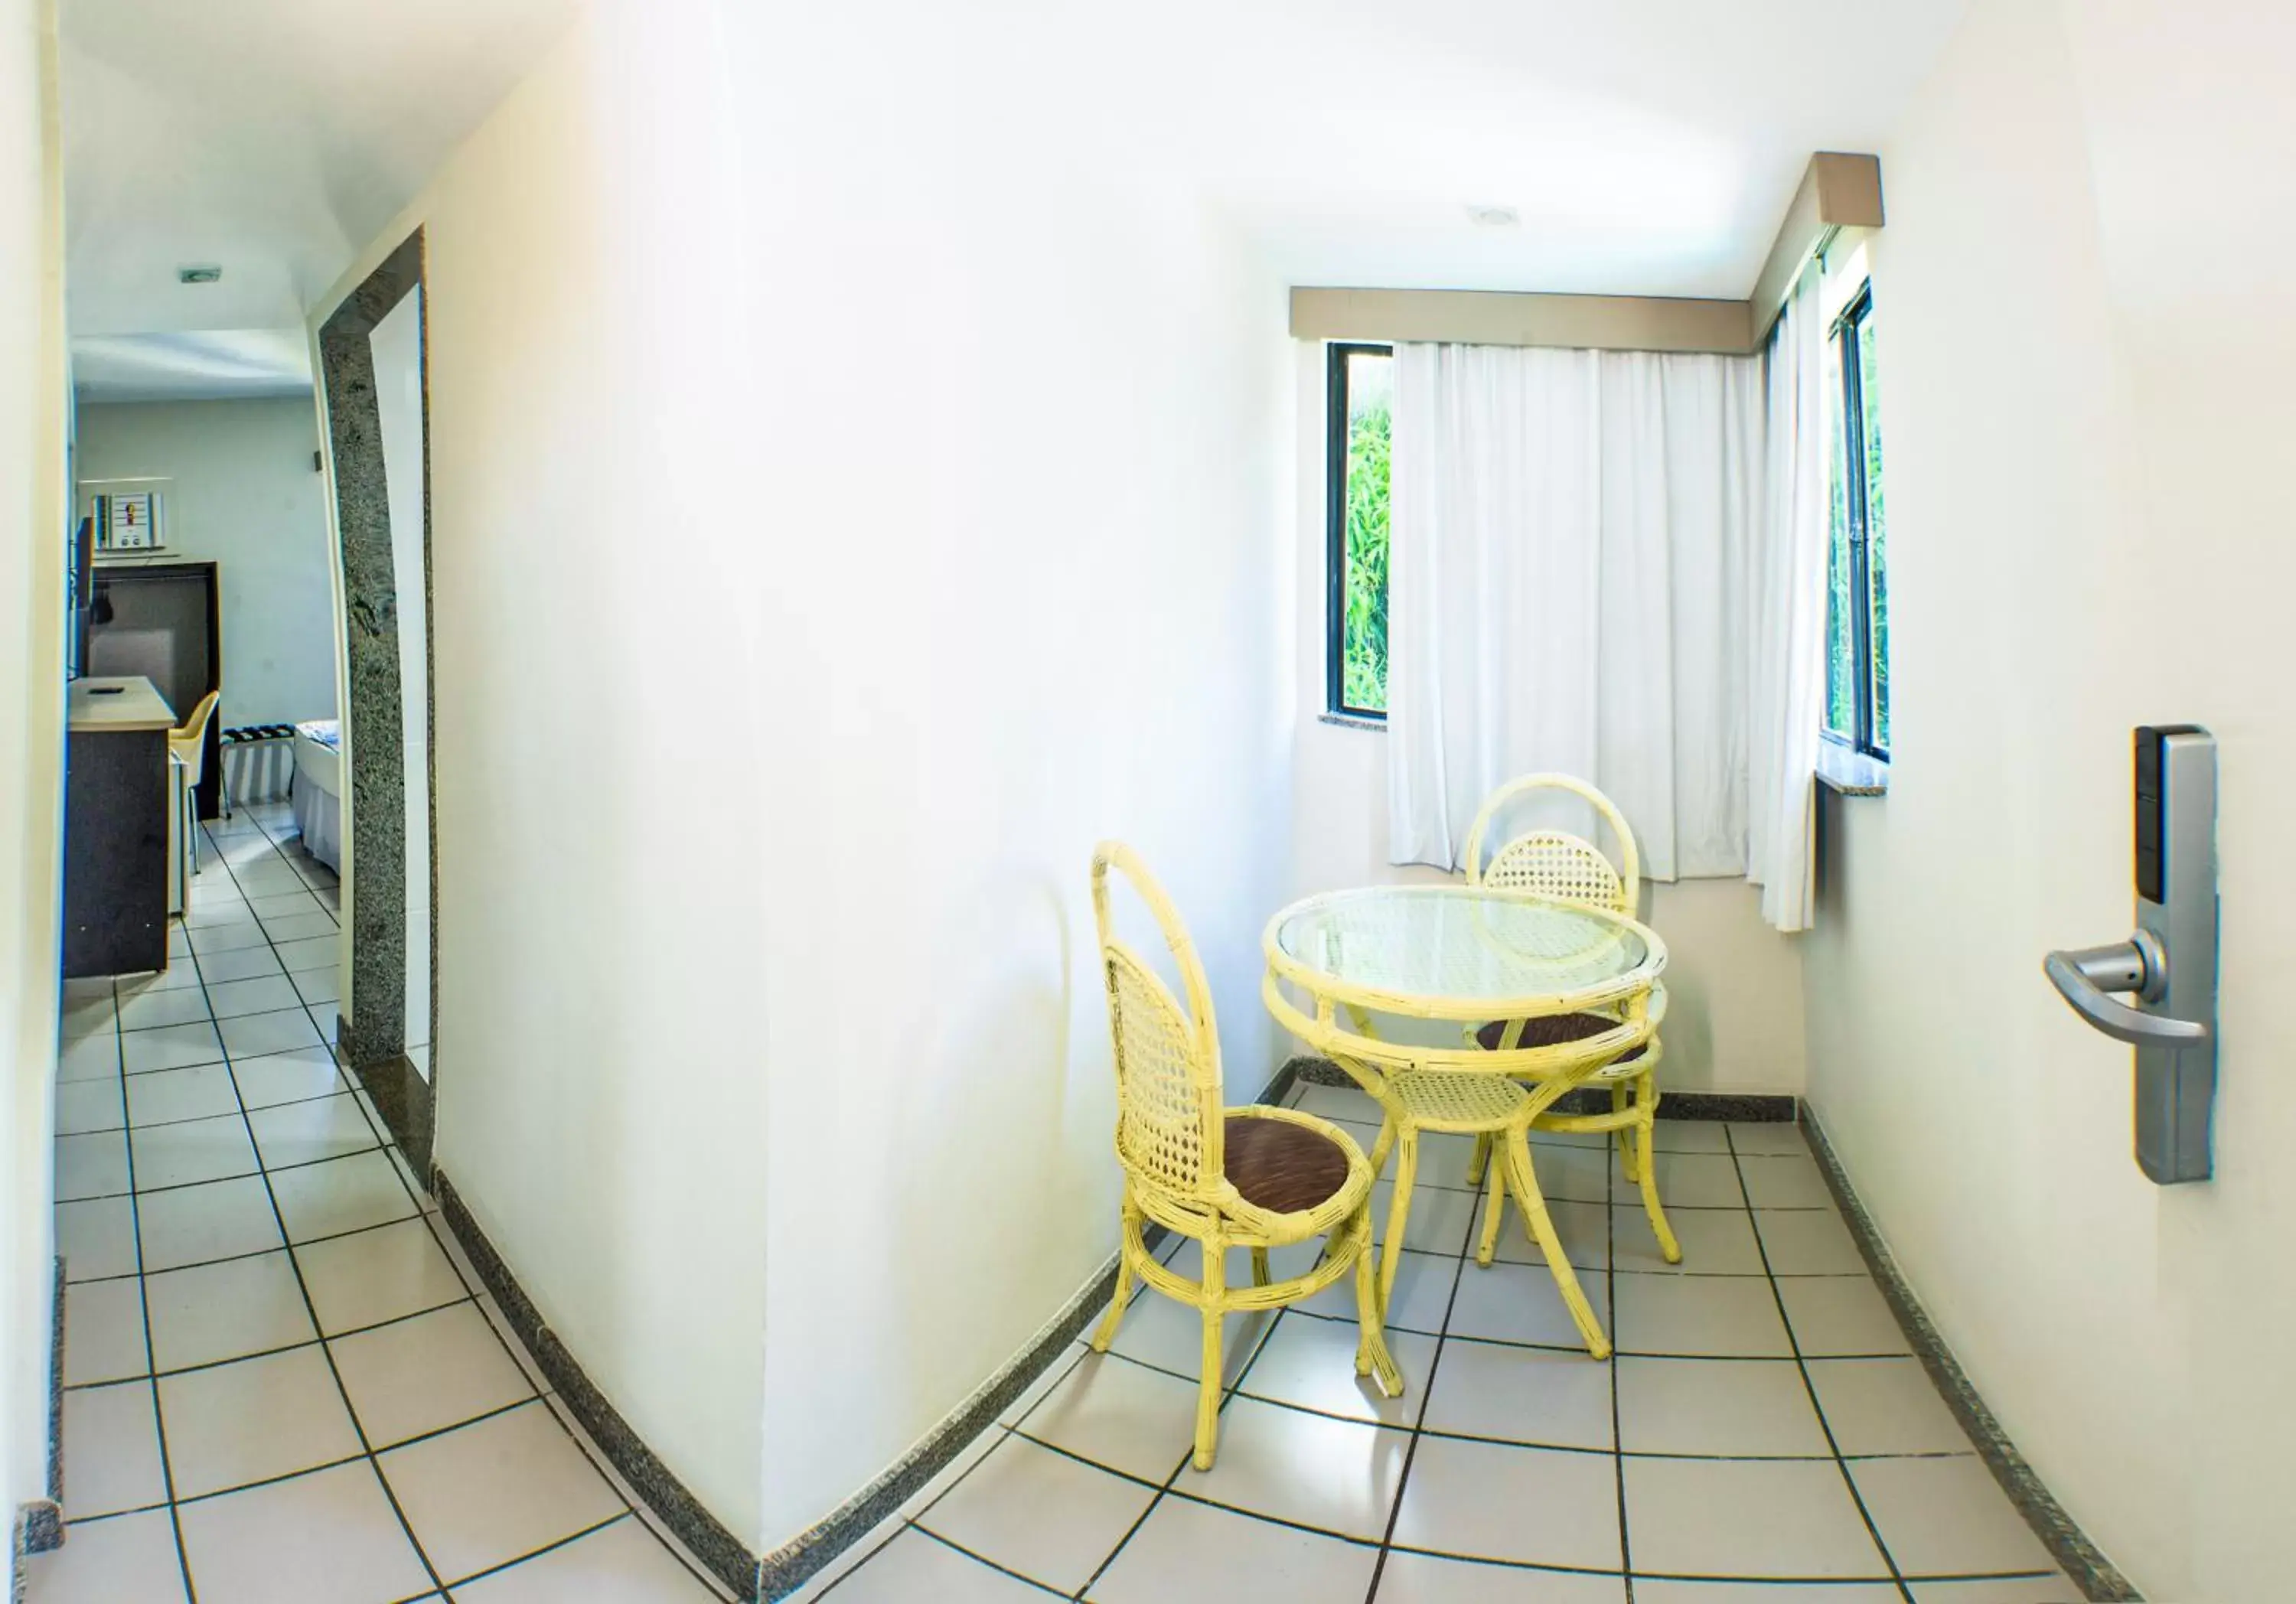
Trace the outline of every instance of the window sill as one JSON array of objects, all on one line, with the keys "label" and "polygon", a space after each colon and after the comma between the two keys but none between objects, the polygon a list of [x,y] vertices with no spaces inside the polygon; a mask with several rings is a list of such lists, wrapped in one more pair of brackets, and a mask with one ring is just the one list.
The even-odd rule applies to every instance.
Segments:
[{"label": "window sill", "polygon": [[1821,741],[1816,772],[1818,782],[1838,794],[1846,797],[1877,797],[1888,794],[1890,768],[1888,763],[1827,740]]},{"label": "window sill", "polygon": [[1386,719],[1348,714],[1325,712],[1317,715],[1317,722],[1334,726],[1384,732],[1388,727]]}]

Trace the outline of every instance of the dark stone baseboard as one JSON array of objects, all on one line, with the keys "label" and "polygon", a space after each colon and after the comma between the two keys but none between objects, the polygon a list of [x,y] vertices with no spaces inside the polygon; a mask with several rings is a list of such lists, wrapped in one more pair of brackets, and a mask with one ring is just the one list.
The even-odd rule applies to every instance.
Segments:
[{"label": "dark stone baseboard", "polygon": [[28,1502],[19,1508],[17,1552],[20,1557],[62,1549],[65,1540],[65,1528],[61,1505],[57,1500],[45,1498]]},{"label": "dark stone baseboard", "polygon": [[[1677,1092],[1664,1088],[1662,1078],[1657,1117],[1661,1120],[1790,1123],[1797,1118],[1800,1101],[1792,1095]],[[1328,1059],[1300,1055],[1287,1060],[1262,1101],[1275,1101],[1296,1083],[1355,1088],[1358,1083]],[[1554,1107],[1564,1114],[1591,1114],[1608,1110],[1608,1092],[1585,1087],[1566,1095]],[[1273,1089],[1277,1083],[1285,1089],[1282,1094]]]},{"label": "dark stone baseboard", "polygon": [[428,1173],[433,1155],[434,1117],[431,1084],[403,1052],[364,1063],[351,1054],[348,1033],[339,1021],[338,1057],[357,1077],[417,1174]]},{"label": "dark stone baseboard", "polygon": [[24,1502],[17,1512],[15,1551],[19,1557],[59,1549],[66,1540],[62,1509],[63,1495],[63,1401],[68,1283],[65,1260],[60,1256],[54,1259],[53,1276],[48,1425],[45,1497]]},{"label": "dark stone baseboard", "polygon": [[[902,1461],[828,1518],[765,1558],[760,1568],[758,1598],[769,1603],[795,1591],[906,1503],[1004,1413],[1101,1313],[1113,1295],[1117,1270],[1112,1264],[1076,1296],[1037,1340]],[[1255,1101],[1263,1104],[1280,1104],[1292,1090],[1300,1068],[1319,1060],[1295,1060],[1280,1068]],[[1152,1254],[1168,1237],[1165,1228],[1152,1223],[1143,1230],[1144,1243]]]},{"label": "dark stone baseboard", "polygon": [[590,1379],[539,1313],[475,1222],[445,1173],[433,1169],[430,1176],[443,1217],[512,1328],[570,1411],[660,1520],[710,1572],[744,1600],[755,1599],[759,1579],[758,1560],[733,1533],[724,1526],[651,1451]]},{"label": "dark stone baseboard", "polygon": [[1875,1282],[1916,1355],[2000,1485],[2069,1577],[2092,1601],[2141,1601],[2141,1595],[2084,1534],[2020,1453],[1932,1323],[1882,1240],[1872,1218],[1857,1197],[1816,1117],[1805,1107],[1800,1122],[1812,1151]]},{"label": "dark stone baseboard", "polygon": [[758,1573],[758,1598],[768,1603],[787,1597],[899,1510],[1013,1404],[1104,1309],[1113,1294],[1116,1272],[1112,1264],[1077,1295],[1032,1345],[906,1456],[828,1518],[764,1558]]}]

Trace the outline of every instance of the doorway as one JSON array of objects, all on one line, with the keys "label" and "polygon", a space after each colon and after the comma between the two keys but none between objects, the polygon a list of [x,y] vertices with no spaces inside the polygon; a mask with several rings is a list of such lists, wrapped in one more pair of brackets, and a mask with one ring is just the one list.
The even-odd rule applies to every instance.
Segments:
[{"label": "doorway", "polygon": [[339,1048],[417,1170],[427,1174],[432,1142],[436,956],[435,827],[432,808],[430,577],[423,242],[420,230],[400,245],[326,317],[319,331],[319,381],[331,460],[344,639],[344,918],[349,936]]}]

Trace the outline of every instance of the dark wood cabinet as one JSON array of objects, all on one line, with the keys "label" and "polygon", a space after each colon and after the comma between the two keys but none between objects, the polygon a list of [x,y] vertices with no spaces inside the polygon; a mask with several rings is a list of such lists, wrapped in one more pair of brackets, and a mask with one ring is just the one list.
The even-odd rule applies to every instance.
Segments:
[{"label": "dark wood cabinet", "polygon": [[[87,657],[81,672],[91,676],[141,676],[149,679],[181,720],[189,716],[207,692],[223,685],[218,570],[215,562],[113,562],[94,566]],[[219,744],[229,705],[220,702],[208,726],[201,779],[197,790],[197,816],[205,821],[220,815],[223,774]]]}]

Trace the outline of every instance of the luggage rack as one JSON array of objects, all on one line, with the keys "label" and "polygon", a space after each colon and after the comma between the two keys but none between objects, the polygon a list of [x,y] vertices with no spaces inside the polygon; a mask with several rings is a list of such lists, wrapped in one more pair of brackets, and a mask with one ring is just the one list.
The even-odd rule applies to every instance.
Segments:
[{"label": "luggage rack", "polygon": [[[220,741],[223,748],[250,747],[269,742],[289,741],[294,739],[297,732],[293,724],[266,724],[226,728],[221,732]],[[224,817],[230,818],[233,814],[229,762],[226,755],[220,765],[221,806]]]}]

